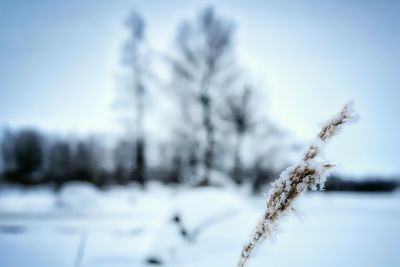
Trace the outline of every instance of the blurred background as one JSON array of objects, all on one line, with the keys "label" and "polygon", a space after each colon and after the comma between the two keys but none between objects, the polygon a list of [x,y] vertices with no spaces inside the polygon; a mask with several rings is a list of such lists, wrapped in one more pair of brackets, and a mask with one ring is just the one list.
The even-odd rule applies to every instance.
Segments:
[{"label": "blurred background", "polygon": [[400,3],[393,1],[215,1],[94,1],[0,0],[0,266],[179,266],[235,266],[241,250],[265,207],[265,197],[271,182],[278,177],[280,172],[298,160],[323,123],[351,99],[362,120],[348,128],[327,145],[326,158],[338,166],[327,182],[325,191],[307,193],[297,204],[300,216],[290,216],[283,222],[274,242],[265,242],[256,252],[248,266],[400,266],[396,248],[400,240],[398,229],[400,222],[399,106],[400,62]]}]

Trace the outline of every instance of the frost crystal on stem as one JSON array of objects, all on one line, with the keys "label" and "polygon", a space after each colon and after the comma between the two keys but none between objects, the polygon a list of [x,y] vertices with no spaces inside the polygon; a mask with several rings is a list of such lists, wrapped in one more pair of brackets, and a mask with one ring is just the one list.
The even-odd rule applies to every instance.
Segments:
[{"label": "frost crystal on stem", "polygon": [[257,243],[269,235],[277,225],[280,218],[293,209],[292,205],[299,196],[309,188],[314,190],[323,188],[327,175],[334,165],[329,163],[322,159],[321,152],[326,142],[340,130],[343,125],[357,120],[358,117],[352,106],[352,101],[342,108],[341,112],[326,123],[322,128],[318,134],[315,141],[308,148],[300,162],[282,172],[280,176],[276,181],[272,183],[272,188],[267,199],[266,206],[266,210],[258,223],[250,240],[244,247],[240,256],[238,267],[243,267],[247,261]]}]

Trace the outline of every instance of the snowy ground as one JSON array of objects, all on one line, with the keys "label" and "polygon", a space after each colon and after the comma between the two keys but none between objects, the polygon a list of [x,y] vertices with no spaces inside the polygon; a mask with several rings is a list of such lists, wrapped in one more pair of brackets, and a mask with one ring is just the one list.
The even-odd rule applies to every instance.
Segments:
[{"label": "snowy ground", "polygon": [[[235,266],[242,246],[249,236],[264,207],[264,199],[260,197],[249,197],[245,190],[205,188],[201,189],[169,189],[157,184],[153,184],[144,192],[134,187],[114,188],[100,192],[89,186],[73,185],[56,195],[46,188],[26,190],[15,188],[0,189],[0,267],[72,267],[83,266],[92,267],[149,266],[145,261],[149,259],[163,261],[163,266],[200,267]],[[272,266],[276,267],[291,266],[301,267],[320,266],[328,267],[332,266],[394,267],[400,266],[399,248],[400,244],[400,192],[388,194],[311,193],[304,196],[297,204],[300,215],[286,218],[273,242],[267,241],[257,249],[249,266]],[[181,237],[181,226],[171,219],[178,213],[188,238]]]}]

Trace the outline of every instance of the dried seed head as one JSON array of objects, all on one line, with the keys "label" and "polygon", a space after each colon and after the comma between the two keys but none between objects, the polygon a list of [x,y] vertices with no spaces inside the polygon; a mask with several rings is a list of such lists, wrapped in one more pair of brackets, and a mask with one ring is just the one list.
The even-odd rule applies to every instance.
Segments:
[{"label": "dried seed head", "polygon": [[320,160],[322,148],[326,141],[337,133],[344,124],[355,121],[359,118],[352,107],[352,102],[349,103],[343,107],[340,113],[325,124],[317,136],[317,140],[310,146],[299,163],[285,170],[276,181],[272,183],[272,187],[267,200],[266,210],[260,221],[256,227],[250,241],[244,247],[237,267],[243,267],[250,256],[252,251],[258,242],[267,236],[270,236],[271,232],[277,225],[279,218],[286,213],[293,210],[293,202],[304,192],[309,188],[314,190],[323,188],[327,175],[334,165]]}]

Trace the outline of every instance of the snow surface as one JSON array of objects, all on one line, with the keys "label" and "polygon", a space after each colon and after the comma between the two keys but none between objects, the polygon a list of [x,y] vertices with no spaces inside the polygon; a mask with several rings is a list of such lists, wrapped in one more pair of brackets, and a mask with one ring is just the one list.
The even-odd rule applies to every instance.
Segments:
[{"label": "snow surface", "polygon": [[[0,189],[0,267],[70,267],[85,266],[90,267],[151,266],[146,262],[149,258],[164,262],[163,266],[192,267],[236,266],[242,247],[249,237],[264,208],[265,197],[251,197],[245,188],[238,189],[208,188],[187,189],[183,188],[168,188],[156,183],[151,184],[145,192],[134,186],[116,187],[100,191],[87,184],[74,183],[67,186],[57,194],[47,188],[23,189],[15,187]],[[400,242],[400,192],[388,194],[322,193],[309,193],[300,199],[296,205],[300,214],[287,217],[281,224],[279,232],[274,236],[275,241],[267,241],[257,248],[248,265],[254,267],[269,266],[280,267],[294,266],[301,267],[320,266],[329,267],[333,266],[394,267],[400,266],[399,246]],[[187,233],[186,237],[181,235],[182,228]],[[172,219],[179,216],[179,224]]]}]

